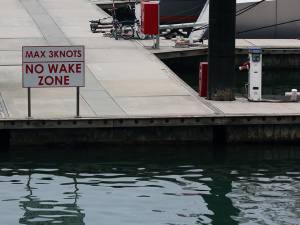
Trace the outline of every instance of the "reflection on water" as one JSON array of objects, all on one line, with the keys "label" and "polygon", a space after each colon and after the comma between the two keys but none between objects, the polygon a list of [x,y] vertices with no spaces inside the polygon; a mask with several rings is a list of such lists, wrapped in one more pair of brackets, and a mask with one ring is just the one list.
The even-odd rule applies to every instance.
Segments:
[{"label": "reflection on water", "polygon": [[1,223],[6,225],[23,224],[37,225],[44,224],[88,225],[99,224],[144,224],[159,225],[166,224],[170,225],[201,224],[280,224],[295,225],[300,223],[300,149],[293,147],[237,147],[225,149],[220,149],[211,147],[185,146],[152,146],[127,149],[123,147],[108,147],[96,150],[87,149],[83,151],[61,150],[50,150],[36,151],[24,150],[0,154],[0,207]]},{"label": "reflection on water", "polygon": [[[84,224],[83,221],[84,214],[82,213],[77,204],[78,195],[78,191],[77,182],[75,177],[73,178],[74,184],[74,190],[69,192],[65,192],[66,195],[65,200],[60,199],[60,201],[56,200],[42,200],[34,195],[34,190],[38,188],[31,186],[33,179],[31,171],[28,176],[26,187],[29,195],[25,196],[23,201],[20,201],[20,205],[25,212],[23,217],[19,221],[20,224],[51,224],[55,223],[72,224]],[[37,179],[38,175],[35,175],[35,179],[43,181],[41,182],[35,182],[36,186],[41,185],[41,189],[45,189],[44,185],[52,186],[50,182],[42,182],[45,181],[51,181],[55,180],[50,176],[46,177],[41,176]],[[49,192],[52,192],[51,188]]]}]

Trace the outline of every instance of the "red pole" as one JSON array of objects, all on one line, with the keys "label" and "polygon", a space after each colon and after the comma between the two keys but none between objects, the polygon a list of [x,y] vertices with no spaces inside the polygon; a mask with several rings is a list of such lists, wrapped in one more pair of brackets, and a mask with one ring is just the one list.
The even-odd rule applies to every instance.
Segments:
[{"label": "red pole", "polygon": [[199,76],[199,95],[202,97],[207,97],[208,91],[208,62],[202,62],[200,63]]}]

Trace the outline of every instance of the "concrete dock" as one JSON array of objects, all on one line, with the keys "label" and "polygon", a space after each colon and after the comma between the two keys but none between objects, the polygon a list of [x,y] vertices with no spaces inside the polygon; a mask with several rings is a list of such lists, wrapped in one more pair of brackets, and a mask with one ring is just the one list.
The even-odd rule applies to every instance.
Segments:
[{"label": "concrete dock", "polygon": [[[232,102],[212,102],[199,97],[197,93],[179,78],[151,52],[138,42],[134,40],[115,40],[90,31],[88,20],[107,16],[105,12],[88,0],[0,0],[1,7],[0,12],[0,105],[1,115],[0,126],[2,139],[11,145],[63,144],[66,140],[73,143],[131,142],[172,141],[200,141],[209,142],[213,140],[226,141],[263,141],[264,137],[271,141],[300,141],[300,103],[251,103],[243,99]],[[75,88],[32,89],[32,118],[27,120],[27,90],[22,88],[21,53],[23,45],[86,45],[86,87],[81,89],[80,102],[82,118],[75,118]]]},{"label": "concrete dock", "polygon": [[[27,108],[26,90],[21,88],[21,45],[85,45],[87,66],[86,77],[86,87],[81,89],[81,116],[86,117],[137,116],[186,115],[209,114],[214,113],[201,103],[193,92],[182,82],[162,63],[156,57],[133,41],[116,40],[91,33],[89,29],[89,19],[103,17],[107,15],[87,0],[54,0],[50,1],[22,0],[1,0],[2,5],[7,7],[1,7],[1,56],[0,60],[1,80],[1,94],[6,106],[10,118],[26,118]],[[65,88],[63,89],[54,89],[32,90],[32,110],[34,118],[67,117],[73,117],[75,108],[75,89]],[[8,15],[14,15],[12,19]]]}]

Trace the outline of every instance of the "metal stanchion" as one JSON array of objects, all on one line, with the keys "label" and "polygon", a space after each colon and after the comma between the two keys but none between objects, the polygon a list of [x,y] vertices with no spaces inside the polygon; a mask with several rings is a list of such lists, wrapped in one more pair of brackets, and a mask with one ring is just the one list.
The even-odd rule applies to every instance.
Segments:
[{"label": "metal stanchion", "polygon": [[158,35],[157,33],[156,38],[155,49],[159,49],[160,47],[160,3],[158,0]]},{"label": "metal stanchion", "polygon": [[80,87],[76,87],[76,117],[80,117]]},{"label": "metal stanchion", "polygon": [[28,88],[28,97],[27,95],[28,99],[28,118],[31,118],[31,88]]}]

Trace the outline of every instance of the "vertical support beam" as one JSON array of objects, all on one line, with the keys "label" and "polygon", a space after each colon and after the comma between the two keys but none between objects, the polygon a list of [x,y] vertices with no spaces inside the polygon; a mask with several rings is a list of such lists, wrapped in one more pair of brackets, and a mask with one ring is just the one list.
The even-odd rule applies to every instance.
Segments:
[{"label": "vertical support beam", "polygon": [[236,5],[236,0],[210,0],[209,21],[209,54],[208,59],[209,65],[208,88],[208,99],[220,101],[231,101],[235,99],[234,89],[235,85],[235,45]]}]

